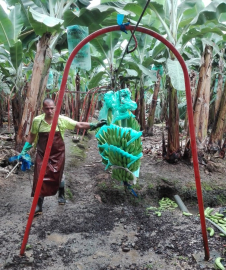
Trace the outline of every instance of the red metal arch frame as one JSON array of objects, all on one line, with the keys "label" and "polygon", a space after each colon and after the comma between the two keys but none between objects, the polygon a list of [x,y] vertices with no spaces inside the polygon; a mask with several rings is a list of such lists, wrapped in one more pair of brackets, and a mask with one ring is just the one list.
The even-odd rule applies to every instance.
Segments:
[{"label": "red metal arch frame", "polygon": [[[205,219],[204,211],[203,198],[202,194],[200,177],[198,161],[196,141],[195,134],[193,118],[193,112],[191,94],[190,83],[188,71],[185,63],[182,57],[175,47],[168,41],[163,37],[157,33],[149,29],[141,27],[137,27],[136,31],[147,34],[157,39],[166,45],[174,54],[177,59],[181,65],[184,75],[186,91],[187,106],[189,125],[191,143],[193,162],[197,193],[199,208],[200,217],[205,253],[205,260],[209,260],[209,253],[208,242]],[[120,26],[112,26],[99,30],[91,34],[79,43],[70,55],[66,64],[62,80],[57,104],[56,105],[56,111],[54,116],[52,125],[48,140],[44,157],[34,197],[31,208],[29,217],[27,223],[23,241],[21,247],[20,254],[24,255],[25,250],[29,235],[30,230],[42,184],[48,161],[50,153],[52,147],[53,139],[63,99],[64,93],[71,64],[74,58],[80,49],[87,43],[93,39],[103,34],[110,32],[116,31],[120,31]],[[134,30],[135,26],[125,26],[126,30]]]}]

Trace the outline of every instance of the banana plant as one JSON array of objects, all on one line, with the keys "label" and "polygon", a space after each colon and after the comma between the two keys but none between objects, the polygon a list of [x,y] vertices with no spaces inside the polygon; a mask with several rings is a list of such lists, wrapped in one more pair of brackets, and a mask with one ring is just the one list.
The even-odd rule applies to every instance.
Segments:
[{"label": "banana plant", "polygon": [[[205,7],[202,1],[182,1],[179,5],[179,1],[175,0],[171,0],[169,1],[153,1],[148,5],[162,24],[161,30],[167,37],[167,38],[177,49],[183,55],[186,48],[191,42],[193,38],[206,36],[210,31],[221,35],[225,29],[225,25],[222,24],[224,9],[226,2],[218,0]],[[171,157],[176,160],[180,157],[179,134],[179,117],[177,95],[177,90],[184,90],[184,82],[180,67],[174,56],[160,42],[153,50],[163,54],[167,57],[166,65],[168,72],[168,76],[169,106],[168,150],[167,157],[171,161]]]},{"label": "banana plant", "polygon": [[[23,27],[23,18],[22,14],[21,5],[17,4],[11,9],[9,14],[5,13],[5,12],[0,5],[0,42],[5,46],[0,48],[1,61],[0,66],[0,72],[2,76],[1,85],[0,89],[2,89],[5,93],[7,89],[7,94],[8,104],[12,102],[13,119],[14,123],[15,133],[18,129],[18,125],[22,117],[21,112],[21,108],[18,110],[17,104],[19,104],[18,99],[23,91],[22,91],[26,84],[26,75],[28,68],[25,69],[25,56],[24,51],[20,37]],[[15,98],[11,99],[12,95]]]},{"label": "banana plant", "polygon": [[33,1],[31,4],[30,1],[8,0],[8,5],[19,6],[21,10],[23,26],[21,36],[25,44],[30,38],[38,37],[37,43],[37,47],[33,66],[33,70],[31,78],[30,89],[31,93],[27,97],[24,108],[23,115],[18,132],[16,140],[17,144],[21,144],[23,137],[29,132],[32,119],[28,119],[29,115],[35,115],[35,110],[37,113],[37,107],[40,107],[40,104],[45,92],[46,85],[48,77],[48,74],[52,59],[52,51],[55,47],[58,39],[64,30],[62,17],[65,11],[70,8],[74,1],[57,1],[53,0],[49,1]]}]

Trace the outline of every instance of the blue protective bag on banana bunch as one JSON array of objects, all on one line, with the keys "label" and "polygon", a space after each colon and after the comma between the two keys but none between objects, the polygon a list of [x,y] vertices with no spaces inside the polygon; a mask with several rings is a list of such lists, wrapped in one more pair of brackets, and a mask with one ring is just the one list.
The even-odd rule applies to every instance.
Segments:
[{"label": "blue protective bag on banana bunch", "polygon": [[[131,100],[131,91],[127,88],[117,91],[118,92],[108,91],[104,96],[104,103],[99,115],[99,119],[106,119],[109,125],[102,126],[96,135],[98,142],[99,151],[102,158],[102,162],[106,165],[106,170],[110,165],[112,168],[112,177],[120,181],[128,181],[133,180],[139,177],[140,159],[142,155],[142,145],[141,138],[142,132],[140,131],[140,127],[135,117],[130,110],[135,110],[137,107],[137,103]],[[127,127],[121,127],[121,120],[123,120],[127,118]],[[109,116],[109,110],[111,113],[111,119]]]},{"label": "blue protective bag on banana bunch", "polygon": [[102,126],[96,135],[98,142],[99,152],[102,157],[102,161],[106,166],[106,170],[109,166],[113,166],[112,177],[118,180],[125,181],[134,180],[133,174],[134,175],[139,178],[140,159],[142,156],[142,145],[141,138],[142,132],[138,132],[131,128],[124,128],[116,125],[112,124],[108,126]]},{"label": "blue protective bag on banana bunch", "polygon": [[[70,54],[78,44],[85,38],[89,35],[89,27],[77,25],[67,26],[67,32],[68,50]],[[72,62],[72,63],[71,67],[76,69],[78,68],[87,70],[87,71],[91,69],[91,60],[90,49],[90,45],[91,44],[87,43],[79,50]]]},{"label": "blue protective bag on banana bunch", "polygon": [[118,91],[117,92],[109,91],[104,95],[104,103],[102,108],[100,111],[99,115],[99,119],[103,119],[107,120],[108,114],[108,110],[111,109],[112,111],[112,119],[111,124],[115,123],[115,122],[123,119],[127,119],[131,117],[135,117],[131,112],[131,111],[136,110],[137,106],[136,102],[134,102],[131,98],[131,94],[130,89],[126,88]]}]

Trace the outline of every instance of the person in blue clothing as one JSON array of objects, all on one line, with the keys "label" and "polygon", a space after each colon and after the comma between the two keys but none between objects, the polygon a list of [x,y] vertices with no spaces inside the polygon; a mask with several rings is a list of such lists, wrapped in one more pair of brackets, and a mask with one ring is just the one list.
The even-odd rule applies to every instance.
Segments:
[{"label": "person in blue clothing", "polygon": [[[74,130],[75,128],[82,129],[86,129],[94,130],[106,124],[106,120],[102,120],[96,123],[82,122],[78,122],[68,117],[59,114],[57,125],[49,158],[40,194],[35,212],[35,215],[41,214],[44,197],[49,196],[53,196],[58,192],[58,200],[59,204],[65,204],[66,201],[65,198],[63,175],[65,160],[65,151],[64,136],[65,130]],[[44,155],[53,119],[55,111],[55,105],[53,100],[47,97],[43,102],[43,111],[44,113],[34,118],[32,124],[30,134],[29,134],[21,153],[22,156],[26,154],[28,150],[35,146],[37,150],[35,161],[33,184],[31,196],[34,196],[35,191]]]}]

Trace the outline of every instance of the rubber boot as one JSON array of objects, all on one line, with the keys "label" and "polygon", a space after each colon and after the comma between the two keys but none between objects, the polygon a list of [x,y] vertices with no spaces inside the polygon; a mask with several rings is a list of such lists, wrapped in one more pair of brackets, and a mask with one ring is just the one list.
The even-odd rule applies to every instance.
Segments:
[{"label": "rubber boot", "polygon": [[64,205],[66,202],[65,196],[64,181],[61,181],[58,192],[58,201],[59,205]]},{"label": "rubber boot", "polygon": [[36,207],[34,216],[36,216],[42,214],[42,207],[44,199],[44,197],[39,197],[38,202]]}]

